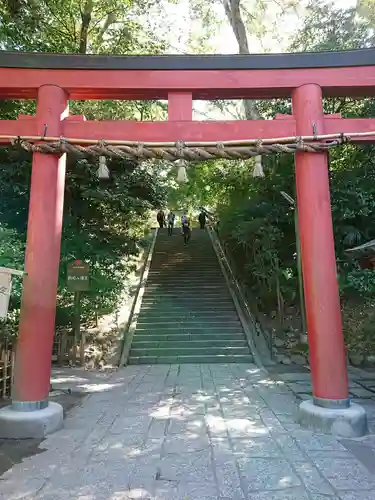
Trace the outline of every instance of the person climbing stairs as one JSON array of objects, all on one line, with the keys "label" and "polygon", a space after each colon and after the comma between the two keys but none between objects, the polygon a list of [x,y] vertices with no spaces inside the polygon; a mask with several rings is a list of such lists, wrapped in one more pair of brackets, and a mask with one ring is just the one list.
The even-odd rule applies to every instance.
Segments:
[{"label": "person climbing stairs", "polygon": [[132,341],[128,360],[128,364],[183,363],[225,363],[254,362],[248,345],[245,334],[215,252],[208,231],[194,231],[189,245],[185,245],[180,233],[169,237],[166,229],[160,229],[157,235],[150,267]]}]

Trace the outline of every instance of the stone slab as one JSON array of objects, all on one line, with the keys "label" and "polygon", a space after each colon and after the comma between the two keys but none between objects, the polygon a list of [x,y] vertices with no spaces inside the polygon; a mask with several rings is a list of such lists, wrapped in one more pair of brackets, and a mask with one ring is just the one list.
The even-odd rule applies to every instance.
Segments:
[{"label": "stone slab", "polygon": [[[0,500],[66,500],[70,498],[104,500],[325,500],[372,500],[375,481],[375,468],[371,463],[375,445],[375,437],[368,436],[362,439],[338,439],[334,435],[302,429],[293,411],[294,403],[293,392],[261,372],[253,365],[204,365],[127,367],[106,378],[98,392],[94,393],[67,416],[67,427],[44,440],[37,454],[12,467],[1,478]],[[365,407],[375,411],[375,405],[368,401]]]}]

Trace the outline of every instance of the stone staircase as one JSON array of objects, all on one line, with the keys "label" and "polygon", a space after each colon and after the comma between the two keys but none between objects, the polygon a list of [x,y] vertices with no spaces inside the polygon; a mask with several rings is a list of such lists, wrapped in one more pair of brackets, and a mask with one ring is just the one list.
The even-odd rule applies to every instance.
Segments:
[{"label": "stone staircase", "polygon": [[127,364],[212,363],[236,363],[253,361],[244,332],[207,231],[193,228],[191,241],[185,246],[179,228],[175,228],[173,236],[168,236],[166,229],[159,229],[152,259],[132,342]]}]

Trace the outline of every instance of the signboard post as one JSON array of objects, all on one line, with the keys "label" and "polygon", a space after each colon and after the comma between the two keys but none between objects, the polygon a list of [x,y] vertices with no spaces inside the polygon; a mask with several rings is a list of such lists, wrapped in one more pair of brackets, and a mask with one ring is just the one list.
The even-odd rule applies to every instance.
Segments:
[{"label": "signboard post", "polygon": [[[74,307],[73,330],[73,354],[74,362],[75,364],[77,355],[76,351],[77,341],[80,337],[80,293],[83,291],[88,291],[90,286],[89,277],[90,268],[89,264],[85,263],[80,260],[76,260],[76,261],[69,263],[67,269],[67,283],[68,289],[74,292]],[[82,336],[80,348],[81,354],[81,363],[84,358],[84,341]]]}]

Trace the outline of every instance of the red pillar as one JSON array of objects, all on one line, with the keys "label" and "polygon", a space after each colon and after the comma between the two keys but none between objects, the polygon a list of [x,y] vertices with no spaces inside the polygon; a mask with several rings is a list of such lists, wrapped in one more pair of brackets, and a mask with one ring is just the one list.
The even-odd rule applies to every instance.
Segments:
[{"label": "red pillar", "polygon": [[[296,153],[296,170],[297,198],[305,295],[311,370],[314,403],[320,406],[336,408],[349,406],[346,360],[341,318],[341,311],[336,273],[336,265],[331,210],[328,171],[328,157],[326,153],[301,153]],[[296,122],[296,132],[298,136],[318,134],[324,134],[324,119],[321,88],[314,84],[307,84],[294,90],[292,98],[293,112]]]},{"label": "red pillar", "polygon": [[[17,343],[16,360],[12,398],[12,405],[14,409],[22,411],[33,411],[47,406],[50,383],[51,357],[55,325],[55,314],[62,226],[66,154],[59,156],[33,153],[25,268],[28,275],[24,280],[21,310],[19,338]],[[64,90],[54,85],[45,85],[40,88],[38,93],[36,117],[38,124],[38,133],[53,136],[61,136],[61,120],[68,114],[68,97]]]}]

